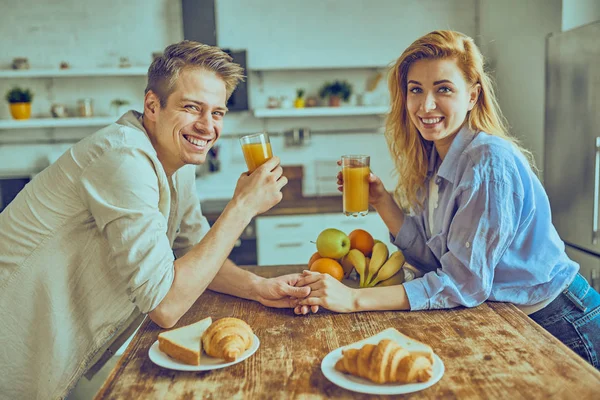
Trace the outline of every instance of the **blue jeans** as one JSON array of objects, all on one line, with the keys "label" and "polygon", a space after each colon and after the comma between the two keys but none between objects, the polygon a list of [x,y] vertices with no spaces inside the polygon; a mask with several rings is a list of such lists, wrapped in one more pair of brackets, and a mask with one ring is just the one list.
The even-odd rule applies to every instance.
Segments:
[{"label": "blue jeans", "polygon": [[548,305],[540,310],[528,316],[600,371],[600,294],[592,288],[583,276],[577,274],[570,286]]}]

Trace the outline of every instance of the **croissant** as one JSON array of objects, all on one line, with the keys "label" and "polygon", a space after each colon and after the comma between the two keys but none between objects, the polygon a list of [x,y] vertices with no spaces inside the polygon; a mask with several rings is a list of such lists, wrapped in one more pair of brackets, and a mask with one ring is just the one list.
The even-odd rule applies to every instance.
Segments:
[{"label": "croissant", "polygon": [[252,329],[247,323],[240,319],[236,318],[221,318],[213,323],[204,333],[201,339],[204,351],[210,356],[223,359],[228,362],[234,361],[252,345],[253,335]]},{"label": "croissant", "polygon": [[432,375],[432,363],[430,359],[420,354],[412,353],[391,340],[385,339],[380,341],[377,345],[367,344],[360,349],[347,349],[342,352],[343,356],[335,365],[335,369],[341,372],[368,379],[376,383],[407,383],[424,382],[430,379]]}]

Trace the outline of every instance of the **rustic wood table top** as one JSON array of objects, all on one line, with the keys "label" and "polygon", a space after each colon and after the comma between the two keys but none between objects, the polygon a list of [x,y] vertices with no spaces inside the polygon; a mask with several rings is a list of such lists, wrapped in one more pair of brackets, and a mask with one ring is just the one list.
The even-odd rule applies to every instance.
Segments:
[{"label": "rustic wood table top", "polygon": [[[97,395],[95,399],[225,399],[352,398],[365,399],[378,397],[352,392],[339,387],[327,380],[321,370],[321,361],[332,350],[376,334],[391,326],[405,334],[430,345],[445,363],[445,373],[441,380],[430,388],[403,396],[429,399],[452,398],[516,399],[521,398],[562,398],[585,399],[597,398],[600,387],[600,373],[511,304],[487,302],[473,309],[460,308],[449,310],[413,312],[373,312],[338,314],[323,310],[309,316],[296,316],[291,309],[267,308],[258,303],[207,290],[176,326],[186,325],[208,316],[216,319],[232,315],[247,321],[261,341],[258,351],[247,360],[226,368],[204,372],[184,372],[165,369],[154,364],[148,357],[148,351],[162,329],[147,318]],[[270,277],[301,271],[303,266],[280,266],[276,267],[246,267],[259,275]]]}]

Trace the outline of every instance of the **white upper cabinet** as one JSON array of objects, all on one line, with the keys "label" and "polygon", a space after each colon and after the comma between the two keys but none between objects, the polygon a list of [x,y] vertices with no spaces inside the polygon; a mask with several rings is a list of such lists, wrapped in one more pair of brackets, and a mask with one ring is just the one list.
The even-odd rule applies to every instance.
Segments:
[{"label": "white upper cabinet", "polygon": [[292,1],[270,0],[216,0],[217,44],[223,48],[248,49],[248,70],[324,68],[381,67],[393,62],[410,43],[424,34],[437,29],[448,29],[457,30],[471,36],[476,35],[476,0],[314,0]]}]

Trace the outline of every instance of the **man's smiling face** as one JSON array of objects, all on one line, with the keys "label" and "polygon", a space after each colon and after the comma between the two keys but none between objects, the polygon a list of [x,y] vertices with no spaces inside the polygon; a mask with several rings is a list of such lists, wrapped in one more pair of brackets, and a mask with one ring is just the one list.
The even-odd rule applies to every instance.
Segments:
[{"label": "man's smiling face", "polygon": [[192,164],[196,165],[204,163],[209,150],[220,136],[223,125],[223,118],[227,111],[226,104],[227,97],[225,83],[216,73],[202,69],[194,68],[185,68],[180,73],[173,91],[169,96],[164,107],[158,106],[158,112],[154,114],[155,125],[156,129],[153,135],[153,142],[162,163],[168,173],[172,173],[186,164]]}]

